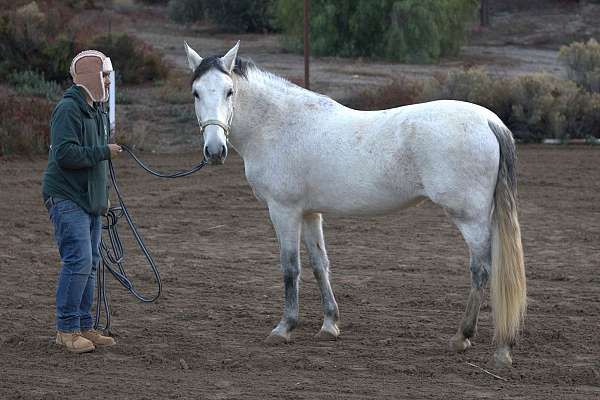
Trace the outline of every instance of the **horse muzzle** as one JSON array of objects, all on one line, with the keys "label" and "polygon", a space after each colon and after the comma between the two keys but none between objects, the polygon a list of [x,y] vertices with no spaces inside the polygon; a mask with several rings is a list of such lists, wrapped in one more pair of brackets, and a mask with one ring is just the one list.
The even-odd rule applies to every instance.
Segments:
[{"label": "horse muzzle", "polygon": [[217,146],[210,146],[206,145],[204,148],[204,155],[207,161],[212,165],[219,165],[223,164],[227,156],[227,148],[225,145]]}]

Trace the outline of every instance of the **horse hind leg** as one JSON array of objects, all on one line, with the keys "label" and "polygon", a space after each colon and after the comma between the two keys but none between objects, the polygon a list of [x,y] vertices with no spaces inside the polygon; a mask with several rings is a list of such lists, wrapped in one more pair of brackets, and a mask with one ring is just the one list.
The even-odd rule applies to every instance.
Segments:
[{"label": "horse hind leg", "polygon": [[338,326],[339,316],[338,307],[330,284],[329,273],[329,262],[326,251],[322,228],[322,218],[321,214],[310,214],[304,216],[302,230],[303,240],[309,255],[315,277],[319,286],[324,316],[323,325],[315,337],[319,340],[336,340],[340,333]]},{"label": "horse hind leg", "polygon": [[477,329],[477,322],[481,303],[484,296],[484,288],[489,278],[491,265],[491,242],[490,223],[486,220],[475,222],[473,221],[467,222],[456,220],[455,221],[467,243],[470,253],[471,290],[470,291],[464,316],[460,324],[457,332],[452,338],[450,342],[451,349],[456,352],[462,352],[471,346],[471,339],[475,336]]}]

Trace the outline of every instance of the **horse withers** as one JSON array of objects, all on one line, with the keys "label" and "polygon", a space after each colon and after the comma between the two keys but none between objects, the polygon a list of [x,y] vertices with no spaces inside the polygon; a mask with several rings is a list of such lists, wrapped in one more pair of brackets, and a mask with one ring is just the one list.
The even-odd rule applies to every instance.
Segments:
[{"label": "horse withers", "polygon": [[461,352],[471,346],[470,339],[474,336],[484,288],[490,279],[496,349],[494,357],[498,366],[511,366],[511,349],[518,335],[526,307],[526,283],[516,200],[515,145],[511,133],[493,112],[474,104],[456,101],[437,101],[378,111],[357,111],[346,107],[329,98],[304,89],[259,68],[250,62],[237,58],[239,42],[223,56],[201,57],[185,43],[189,67],[193,71],[192,88],[197,116],[204,138],[204,153],[207,160],[217,164],[224,163],[230,145],[243,157],[246,177],[256,196],[266,204],[279,241],[285,296],[283,317],[267,338],[269,342],[289,341],[298,320],[298,296],[300,269],[299,249],[301,238],[307,249],[322,298],[324,321],[317,338],[334,339],[339,336],[339,311],[329,280],[329,265],[322,228],[322,213],[345,215],[374,215],[394,212],[428,199],[444,209],[462,233],[470,251],[471,288],[464,317],[450,343],[453,350]]}]

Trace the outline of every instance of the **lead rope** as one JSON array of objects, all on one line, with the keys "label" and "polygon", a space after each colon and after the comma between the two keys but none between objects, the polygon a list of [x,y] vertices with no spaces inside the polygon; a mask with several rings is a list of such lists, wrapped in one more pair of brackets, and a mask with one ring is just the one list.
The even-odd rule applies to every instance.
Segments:
[{"label": "lead rope", "polygon": [[[101,237],[100,252],[102,261],[97,271],[97,296],[94,329],[101,330],[107,335],[111,336],[111,310],[109,300],[106,291],[106,274],[107,270],[135,297],[142,302],[147,303],[153,302],[160,297],[162,290],[162,285],[158,268],[139,233],[135,224],[123,200],[117,181],[112,161],[109,159],[109,169],[111,181],[118,198],[119,205],[110,207],[105,217],[106,221],[102,228],[108,232],[109,243],[106,243],[105,239]],[[136,290],[133,283],[129,278],[124,268],[124,249],[118,233],[117,226],[119,219],[124,216],[130,228],[137,243],[149,264],[157,286],[156,294],[146,297]],[[205,159],[187,171],[177,171],[173,173],[162,173],[147,166],[133,154],[127,146],[123,145],[120,147],[127,152],[136,162],[139,166],[152,175],[163,178],[177,178],[190,175],[202,169],[207,163]],[[105,316],[105,324],[101,325],[101,316],[103,308]]]}]

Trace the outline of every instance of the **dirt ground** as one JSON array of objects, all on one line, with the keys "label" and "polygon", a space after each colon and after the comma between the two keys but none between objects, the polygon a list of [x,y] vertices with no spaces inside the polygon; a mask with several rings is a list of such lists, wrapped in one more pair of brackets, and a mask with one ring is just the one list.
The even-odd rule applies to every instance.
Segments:
[{"label": "dirt ground", "polygon": [[[514,368],[497,371],[489,363],[492,352],[490,307],[484,304],[474,345],[464,356],[447,352],[447,341],[455,331],[464,309],[469,287],[467,250],[458,232],[439,208],[427,203],[391,217],[371,218],[326,217],[325,233],[332,265],[332,284],[340,306],[342,337],[336,342],[316,342],[313,337],[322,322],[319,294],[307,260],[304,265],[301,287],[301,323],[289,345],[269,346],[263,341],[281,315],[283,291],[276,240],[265,209],[250,193],[240,158],[233,153],[224,166],[212,166],[189,178],[163,181],[145,174],[124,156],[115,166],[129,207],[159,265],[164,285],[164,295],[154,304],[140,304],[111,278],[109,290],[114,310],[113,330],[119,345],[84,355],[70,355],[52,344],[55,284],[60,265],[47,215],[40,201],[40,179],[46,159],[0,159],[0,272],[0,399],[104,398],[109,399],[388,399],[409,398],[596,399],[600,397],[600,209],[598,171],[599,148],[520,146],[520,209],[529,291],[529,308],[521,341],[514,350]],[[129,241],[127,266],[137,286],[151,292],[152,278]],[[190,166],[199,155],[143,155],[155,167],[170,170]],[[507,380],[498,380],[467,363],[487,368]]]},{"label": "dirt ground", "polygon": [[[457,399],[481,398],[524,399],[600,399],[600,183],[597,176],[600,149],[580,146],[564,147],[520,146],[520,209],[529,291],[529,309],[522,337],[514,352],[514,368],[497,371],[489,364],[492,352],[490,308],[486,301],[481,313],[478,335],[468,353],[458,356],[447,351],[447,343],[462,317],[469,288],[468,253],[460,234],[440,209],[428,203],[390,217],[372,218],[343,218],[326,216],[325,234],[332,266],[332,285],[340,306],[342,337],[334,343],[313,340],[322,322],[319,294],[305,253],[301,287],[301,323],[289,345],[267,346],[263,340],[280,318],[284,287],[278,265],[278,247],[265,208],[253,197],[243,175],[243,162],[233,153],[224,166],[212,167],[186,179],[162,180],[148,176],[125,157],[115,165],[129,207],[160,268],[164,285],[162,297],[155,304],[140,304],[109,276],[116,347],[78,356],[65,353],[53,344],[54,292],[60,263],[48,219],[40,200],[40,180],[46,159],[0,158],[0,321],[0,399],[102,398],[107,399]],[[498,75],[544,72],[564,76],[564,69],[556,60],[558,45],[598,34],[599,5],[586,4],[580,8],[497,13],[491,27],[472,34],[460,56],[434,65],[408,65],[358,59],[312,58],[311,88],[339,100],[390,83],[399,76],[423,78],[455,68],[479,65]],[[182,43],[185,39],[204,56],[222,52],[241,38],[240,55],[252,58],[263,68],[299,83],[303,82],[302,56],[284,52],[276,35],[243,35],[217,34],[200,26],[178,26],[168,21],[162,9],[141,6],[132,0],[116,0],[118,15],[105,13],[113,19],[113,29],[131,32],[164,53],[178,79],[186,73]],[[163,154],[141,154],[152,165],[169,171],[196,163],[201,154],[179,153],[201,147],[190,94],[175,96],[163,86],[119,87],[117,131]],[[128,236],[126,245],[128,271],[138,287],[150,293],[154,287],[149,271]],[[468,363],[487,368],[507,381],[496,379]]]}]

